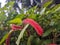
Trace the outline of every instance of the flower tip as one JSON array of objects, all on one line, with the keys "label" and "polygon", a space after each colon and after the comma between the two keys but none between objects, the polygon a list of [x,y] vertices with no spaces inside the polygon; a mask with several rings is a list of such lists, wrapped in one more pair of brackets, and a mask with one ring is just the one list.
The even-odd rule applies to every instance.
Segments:
[{"label": "flower tip", "polygon": [[22,29],[22,26],[18,26],[14,24],[12,24],[10,25],[12,30],[17,30]]},{"label": "flower tip", "polygon": [[58,45],[56,44],[52,43],[54,44],[47,44],[50,45]]}]

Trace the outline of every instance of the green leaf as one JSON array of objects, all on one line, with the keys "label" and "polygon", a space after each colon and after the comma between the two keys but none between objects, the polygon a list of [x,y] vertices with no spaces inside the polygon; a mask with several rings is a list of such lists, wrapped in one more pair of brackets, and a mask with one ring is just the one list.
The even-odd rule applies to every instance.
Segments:
[{"label": "green leaf", "polygon": [[42,37],[47,37],[45,36],[51,35],[49,34],[53,31],[52,30],[49,30],[45,31],[45,32]]},{"label": "green leaf", "polygon": [[43,40],[42,45],[46,45],[51,43],[51,40],[47,39],[49,40]]},{"label": "green leaf", "polygon": [[3,37],[0,42],[0,45],[5,41],[8,36],[8,33],[6,33]]},{"label": "green leaf", "polygon": [[36,45],[40,45],[41,41],[40,38],[36,38]]},{"label": "green leaf", "polygon": [[59,10],[60,10],[60,4],[56,5],[55,4],[54,8],[51,9],[51,13],[52,11],[53,13]]},{"label": "green leaf", "polygon": [[31,40],[32,42],[33,36],[31,34],[29,38],[28,37],[27,45],[31,45]]},{"label": "green leaf", "polygon": [[36,14],[32,14],[28,16],[28,18],[35,19],[36,19],[37,14],[36,16]]},{"label": "green leaf", "polygon": [[7,32],[3,37],[0,42],[0,45],[4,42],[9,35],[14,31],[12,30],[10,30],[8,34]]},{"label": "green leaf", "polygon": [[8,23],[10,23],[21,24],[22,22],[23,21],[19,18],[15,18],[15,19],[9,21]]},{"label": "green leaf", "polygon": [[44,7],[48,7],[52,2],[52,0],[51,0],[47,2],[42,6]]},{"label": "green leaf", "polygon": [[10,32],[5,34],[1,40],[0,43],[0,45],[5,41],[9,34],[10,35],[11,34],[13,30],[10,30]]},{"label": "green leaf", "polygon": [[27,14],[33,14],[34,12],[37,8],[37,6],[35,6],[31,8],[27,11]]},{"label": "green leaf", "polygon": [[15,2],[12,1],[8,2],[5,6],[6,8],[3,7],[3,9],[6,9],[11,10],[13,7],[14,3]]},{"label": "green leaf", "polygon": [[8,18],[6,17],[8,16],[4,15],[6,13],[2,12],[0,14],[0,21],[4,21]]},{"label": "green leaf", "polygon": [[24,14],[20,14],[18,15],[14,18],[18,18],[22,19],[26,16]]},{"label": "green leaf", "polygon": [[44,13],[46,9],[47,8],[42,8],[41,12],[40,10],[40,15],[44,14]]},{"label": "green leaf", "polygon": [[21,38],[23,38],[23,35],[26,29],[29,25],[28,23],[22,30],[20,33],[16,42],[17,45],[19,45]]},{"label": "green leaf", "polygon": [[10,6],[8,5],[13,6],[14,2],[12,1],[8,2],[5,6]]}]

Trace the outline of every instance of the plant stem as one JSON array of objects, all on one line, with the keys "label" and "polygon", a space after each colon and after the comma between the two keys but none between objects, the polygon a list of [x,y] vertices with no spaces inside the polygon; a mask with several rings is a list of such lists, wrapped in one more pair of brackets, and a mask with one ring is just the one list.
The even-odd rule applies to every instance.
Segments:
[{"label": "plant stem", "polygon": [[56,40],[57,36],[56,38],[57,33],[55,33],[57,32],[53,33],[54,38],[53,39],[53,43],[56,43]]},{"label": "plant stem", "polygon": [[25,31],[29,25],[28,23],[22,30],[20,33],[16,42],[17,45],[19,45],[21,38],[23,38],[23,35]]}]

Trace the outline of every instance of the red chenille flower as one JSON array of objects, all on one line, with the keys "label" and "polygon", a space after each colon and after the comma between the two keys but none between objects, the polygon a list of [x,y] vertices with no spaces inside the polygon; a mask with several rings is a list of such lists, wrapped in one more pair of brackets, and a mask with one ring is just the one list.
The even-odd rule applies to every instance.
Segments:
[{"label": "red chenille flower", "polygon": [[6,40],[6,45],[10,45],[10,39],[11,35],[8,35],[7,39]]},{"label": "red chenille flower", "polygon": [[43,28],[35,21],[31,19],[27,18],[28,19],[25,19],[24,18],[23,23],[30,24],[36,31],[38,35],[42,36],[43,32]]},{"label": "red chenille flower", "polygon": [[18,26],[14,24],[11,25],[12,30],[18,30],[22,28],[21,26]]},{"label": "red chenille flower", "polygon": [[58,45],[56,44],[47,44],[50,45]]}]

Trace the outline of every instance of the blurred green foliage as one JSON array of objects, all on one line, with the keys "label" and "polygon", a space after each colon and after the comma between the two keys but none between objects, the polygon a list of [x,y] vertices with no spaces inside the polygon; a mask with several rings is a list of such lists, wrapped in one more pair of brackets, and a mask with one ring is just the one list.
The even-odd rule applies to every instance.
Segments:
[{"label": "blurred green foliage", "polygon": [[[20,45],[44,45],[52,43],[57,43],[57,45],[60,41],[60,37],[59,39],[60,33],[60,4],[55,5],[55,6],[49,4],[53,3],[51,2],[53,1],[47,2],[45,3],[47,4],[42,5],[42,7],[41,8],[37,8],[37,6],[33,7],[28,10],[27,11],[24,15],[24,12],[23,12],[19,14],[15,12],[17,11],[13,10],[14,1],[13,3],[13,1],[8,3],[2,8],[0,8],[0,41],[1,43],[1,39],[2,40],[6,41],[4,40],[7,38],[5,34],[8,34],[6,33],[8,32],[9,34],[9,30],[11,30],[10,25],[11,24],[15,24],[19,25],[22,24],[22,20],[27,18],[31,18],[38,22],[42,27],[44,30],[44,35],[43,33],[42,37],[38,36],[34,30],[30,25],[27,30],[28,31],[25,31],[23,38],[22,37]],[[15,43],[20,32],[21,31],[16,31],[12,33],[11,38],[10,45],[16,45],[16,43]],[[6,16],[6,12],[4,11],[7,11],[8,15],[9,16]],[[1,44],[4,45],[5,42],[4,42]],[[27,32],[29,32],[29,36],[28,33]],[[2,30],[3,32],[1,33]],[[4,35],[1,34],[3,34],[4,33]],[[50,8],[49,6],[50,5]],[[22,10],[23,10],[23,9],[22,8]],[[6,31],[7,32],[5,32],[5,31]],[[2,36],[1,36],[1,35],[2,35]]]}]

